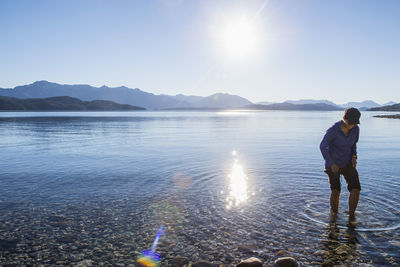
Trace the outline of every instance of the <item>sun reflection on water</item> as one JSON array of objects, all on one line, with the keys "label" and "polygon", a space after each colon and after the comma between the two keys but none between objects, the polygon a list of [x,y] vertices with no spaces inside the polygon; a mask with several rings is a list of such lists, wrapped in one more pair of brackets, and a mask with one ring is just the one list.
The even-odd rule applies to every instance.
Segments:
[{"label": "sun reflection on water", "polygon": [[[229,175],[228,195],[226,198],[227,205],[226,206],[227,209],[231,209],[232,207],[236,207],[248,200],[248,187],[247,183],[248,177],[247,177],[241,164],[235,158],[231,171]],[[236,156],[237,152],[233,151],[232,155]]]}]

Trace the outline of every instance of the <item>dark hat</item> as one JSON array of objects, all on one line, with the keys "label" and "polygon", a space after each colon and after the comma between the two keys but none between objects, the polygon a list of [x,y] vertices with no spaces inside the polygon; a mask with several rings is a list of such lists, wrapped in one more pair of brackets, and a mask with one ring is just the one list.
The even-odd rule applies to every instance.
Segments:
[{"label": "dark hat", "polygon": [[344,112],[344,118],[349,122],[347,123],[354,124],[360,124],[360,122],[359,120],[361,115],[360,111],[356,108],[346,108],[346,110]]}]

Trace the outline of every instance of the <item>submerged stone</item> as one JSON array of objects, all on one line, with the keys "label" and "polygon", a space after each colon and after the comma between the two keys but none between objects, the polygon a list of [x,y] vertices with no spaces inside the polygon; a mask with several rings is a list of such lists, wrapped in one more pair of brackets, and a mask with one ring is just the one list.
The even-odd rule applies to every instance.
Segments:
[{"label": "submerged stone", "polygon": [[298,267],[299,265],[297,261],[294,258],[290,257],[281,257],[283,258],[279,258],[274,262],[275,264],[275,266],[282,267]]},{"label": "submerged stone", "polygon": [[5,251],[14,250],[16,248],[18,241],[19,240],[10,240],[0,239],[0,251]]},{"label": "submerged stone", "polygon": [[349,253],[350,247],[348,245],[344,244],[340,246],[335,249],[336,254],[341,255],[345,255]]},{"label": "submerged stone", "polygon": [[280,258],[287,257],[291,257],[291,254],[287,251],[283,250],[279,250],[279,251],[275,253],[275,257]]},{"label": "submerged stone", "polygon": [[257,246],[254,244],[248,244],[246,245],[240,245],[238,246],[238,250],[246,252],[252,252],[257,249]]},{"label": "submerged stone", "polygon": [[191,267],[217,267],[217,265],[216,265],[204,260],[199,260],[201,261],[198,261],[192,264]]},{"label": "submerged stone", "polygon": [[77,265],[74,266],[77,266],[81,267],[79,266],[85,267],[83,266],[87,267],[85,266],[91,266],[93,265],[93,261],[89,259],[84,259],[86,260],[83,260],[75,264]]},{"label": "submerged stone", "polygon": [[263,265],[260,259],[253,257],[249,258],[245,260],[243,260],[236,266],[239,267],[262,267]]},{"label": "submerged stone", "polygon": [[188,263],[188,259],[184,257],[178,256],[176,257],[175,257],[168,261],[172,266],[173,267],[180,267],[184,266]]}]

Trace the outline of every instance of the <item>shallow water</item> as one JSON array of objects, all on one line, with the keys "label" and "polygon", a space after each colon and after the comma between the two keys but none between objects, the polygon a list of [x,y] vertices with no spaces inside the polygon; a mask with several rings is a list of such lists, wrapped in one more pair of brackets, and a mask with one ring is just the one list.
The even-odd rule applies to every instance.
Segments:
[{"label": "shallow water", "polygon": [[365,264],[395,266],[400,265],[400,204],[398,198],[400,191],[400,120],[374,118],[375,112],[362,112],[358,167],[362,189],[356,216],[357,228],[347,227],[347,191],[343,182],[339,215],[336,222],[329,223],[329,185],[323,170],[323,160],[319,150],[319,143],[326,129],[341,118],[342,112],[291,112],[273,111],[259,112],[245,111],[240,112],[164,112],[10,113],[0,113],[0,264],[27,264],[31,263],[101,265],[133,264],[140,252],[151,247],[160,225],[164,230],[156,248],[161,257],[161,266],[169,266],[180,256],[191,262],[202,259],[219,264],[234,265],[244,258],[255,256],[269,264],[278,256],[291,255],[306,266],[327,263],[338,265]]}]

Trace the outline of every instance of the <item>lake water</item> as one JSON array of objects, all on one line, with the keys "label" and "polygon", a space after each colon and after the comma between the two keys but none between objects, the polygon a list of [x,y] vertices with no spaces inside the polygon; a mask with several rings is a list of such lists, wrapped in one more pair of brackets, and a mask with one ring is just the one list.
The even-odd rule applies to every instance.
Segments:
[{"label": "lake water", "polygon": [[399,266],[400,259],[400,120],[373,118],[374,112],[363,112],[361,117],[358,168],[362,189],[356,216],[357,228],[347,227],[347,192],[343,179],[339,215],[336,222],[329,222],[329,184],[323,169],[323,160],[319,150],[319,143],[327,128],[340,119],[343,112],[251,111],[231,112],[152,112],[24,113],[0,113],[0,264],[38,264],[124,265],[133,264],[142,251],[151,248],[158,229],[164,227],[155,249],[161,257],[161,266],[170,266],[178,260],[192,262],[202,259],[218,264],[233,265],[248,257],[258,257],[267,265],[280,256],[291,255],[305,266],[325,264],[344,265]]}]

